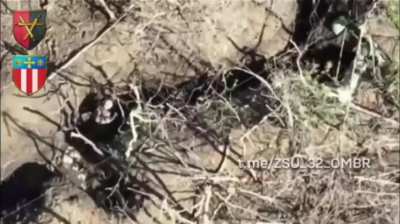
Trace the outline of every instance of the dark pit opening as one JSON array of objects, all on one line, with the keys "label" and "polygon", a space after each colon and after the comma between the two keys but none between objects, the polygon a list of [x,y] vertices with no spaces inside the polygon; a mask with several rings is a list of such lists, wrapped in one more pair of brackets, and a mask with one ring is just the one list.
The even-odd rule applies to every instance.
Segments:
[{"label": "dark pit opening", "polygon": [[25,221],[31,221],[36,219],[38,214],[40,214],[42,206],[44,205],[46,195],[44,194],[51,184],[51,180],[57,176],[56,174],[48,169],[46,165],[37,163],[25,163],[19,167],[8,177],[0,183],[0,218],[3,223],[15,223]]}]

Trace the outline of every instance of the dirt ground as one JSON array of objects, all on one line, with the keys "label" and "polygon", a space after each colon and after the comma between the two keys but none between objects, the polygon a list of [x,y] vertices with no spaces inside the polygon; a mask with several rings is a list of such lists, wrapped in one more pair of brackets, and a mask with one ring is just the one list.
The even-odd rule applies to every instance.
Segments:
[{"label": "dirt ground", "polygon": [[[110,76],[116,80],[134,69],[136,65],[141,66],[140,71],[148,78],[155,77],[159,79],[169,78],[168,74],[183,74],[181,78],[172,78],[171,82],[179,82],[193,75],[194,71],[183,64],[179,58],[171,58],[167,52],[149,52],[144,45],[152,43],[159,44],[156,40],[148,40],[144,31],[146,24],[141,24],[134,20],[136,11],[125,12],[133,15],[120,23],[77,57],[70,59],[76,51],[92,41],[96,35],[107,25],[107,19],[98,11],[92,12],[86,4],[50,1],[47,7],[48,15],[47,22],[49,26],[45,40],[30,53],[48,55],[54,65],[61,65],[70,61],[69,66],[60,70],[71,78],[79,80],[80,76],[102,79],[94,67],[99,66]],[[271,10],[281,16],[288,25],[294,20],[296,3],[256,3],[249,1],[228,1],[221,3],[194,2],[187,5],[183,16],[189,16],[186,22],[172,11],[169,15],[162,15],[166,7],[172,7],[176,4],[172,2],[160,4],[159,8],[145,8],[139,13],[143,16],[155,16],[154,20],[162,22],[159,26],[173,24],[181,29],[185,28],[185,23],[189,23],[191,27],[183,36],[180,32],[169,33],[167,36],[174,45],[182,46],[182,51],[188,52],[187,56],[194,61],[207,60],[223,66],[229,66],[229,60],[235,61],[240,55],[233,45],[226,41],[226,36],[231,37],[238,45],[251,47],[257,44],[259,35],[265,19],[267,32],[264,36],[260,48],[260,52],[268,56],[274,55],[285,47],[289,36],[282,28],[281,22],[275,17],[264,10],[264,5],[272,5]],[[3,47],[2,82],[2,110],[8,112],[18,119],[21,124],[36,130],[45,137],[54,131],[54,127],[23,108],[26,107],[50,114],[53,119],[58,119],[60,104],[53,98],[42,98],[38,99],[23,97],[13,85],[11,79],[10,70],[12,54]],[[36,152],[31,146],[32,141],[24,137],[24,133],[10,133],[2,120],[2,171],[3,177],[13,169],[23,162],[37,159]],[[15,46],[16,44],[12,36],[11,22],[12,14],[3,7],[2,22],[2,41]],[[154,53],[163,63],[147,61],[145,53]],[[226,15],[231,15],[235,18],[240,18],[241,22],[237,23]],[[82,93],[87,93],[88,89],[82,89]],[[45,94],[45,89],[37,95]],[[25,153],[20,153],[23,148]],[[188,47],[197,49],[185,49]]]},{"label": "dirt ground", "polygon": [[[74,107],[78,107],[79,103],[92,88],[83,86],[93,78],[100,83],[125,81],[129,74],[135,79],[143,78],[151,83],[158,83],[160,79],[169,86],[188,80],[205,72],[204,67],[210,67],[226,70],[237,64],[243,54],[234,46],[253,48],[260,42],[256,52],[269,58],[285,49],[291,37],[287,29],[292,29],[298,7],[296,1],[250,0],[246,1],[232,0],[216,1],[196,0],[186,1],[172,0],[151,2],[144,0],[132,1],[128,0],[106,1],[110,7],[105,9],[100,1],[70,0],[72,1],[49,1],[45,7],[48,13],[46,38],[30,53],[48,55],[51,67],[47,86],[36,95],[42,97],[28,97],[21,95],[12,82],[10,72],[13,52],[20,52],[12,35],[11,23],[12,13],[2,4],[1,11],[1,111],[10,114],[16,120],[4,119],[4,113],[1,120],[1,176],[2,180],[23,163],[30,161],[43,161],[42,155],[51,159],[52,149],[39,141],[40,154],[32,137],[32,132],[55,144],[62,149],[67,147],[63,142],[57,127],[40,116],[35,111],[42,112],[58,123],[62,118],[61,109],[68,106],[53,95],[45,95],[61,85]],[[96,206],[88,196],[76,189],[62,189],[59,197],[55,198],[49,211],[41,217],[44,223],[182,223],[183,218],[173,212],[167,202],[158,201],[161,209],[148,202],[136,217],[136,222],[108,215]],[[369,153],[381,155],[385,163],[394,164],[399,161],[398,149],[399,145],[394,138],[395,134],[390,133],[386,139],[359,131],[360,136],[354,136],[345,130],[324,129],[304,130],[307,134],[302,141],[305,145],[304,152],[311,156],[332,154],[351,155],[364,150],[354,138],[363,138],[367,142]],[[291,142],[287,139],[293,134],[282,128],[277,128],[265,122],[250,129],[243,127],[237,128],[230,133],[232,148],[248,159],[257,157],[272,158],[278,154],[286,155]],[[368,31],[393,59],[399,58],[398,31],[387,18],[378,18],[369,20]],[[184,191],[193,189],[193,183],[185,176],[163,174],[161,178],[169,189]],[[189,158],[201,162],[206,167],[216,167],[221,159],[221,155],[206,148],[194,148],[197,158]],[[230,170],[231,178],[239,177],[241,183],[247,183],[247,179],[240,176],[241,171],[232,162],[226,162],[222,170]],[[374,97],[375,93],[372,89],[369,98],[362,93],[360,101],[378,108],[380,100]],[[193,192],[183,193],[174,194],[178,200],[193,196]],[[190,139],[188,144],[201,145],[201,141]],[[399,215],[394,204],[388,213]],[[68,91],[72,82],[84,85],[74,85],[74,91]],[[332,145],[340,145],[337,152],[332,152]],[[387,153],[382,155],[378,149],[384,147]],[[48,218],[57,213],[62,218]],[[259,39],[264,25],[266,33]],[[398,223],[398,218],[393,217],[393,223]],[[360,120],[367,120],[366,116],[361,116]],[[8,7],[16,7],[9,2]],[[393,172],[399,172],[396,166]],[[27,129],[23,131],[18,125]],[[178,221],[170,217],[178,217]]]}]

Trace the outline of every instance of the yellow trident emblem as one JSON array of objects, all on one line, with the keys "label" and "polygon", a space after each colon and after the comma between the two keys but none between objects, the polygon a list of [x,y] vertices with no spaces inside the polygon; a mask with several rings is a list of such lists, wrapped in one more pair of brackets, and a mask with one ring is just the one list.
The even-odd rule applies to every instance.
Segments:
[{"label": "yellow trident emblem", "polygon": [[29,36],[33,41],[35,38],[33,31],[36,27],[42,26],[45,24],[39,23],[39,17],[35,18],[32,23],[28,23],[24,21],[24,20],[20,15],[18,26],[21,26],[26,28],[27,34],[24,39],[25,41]]}]

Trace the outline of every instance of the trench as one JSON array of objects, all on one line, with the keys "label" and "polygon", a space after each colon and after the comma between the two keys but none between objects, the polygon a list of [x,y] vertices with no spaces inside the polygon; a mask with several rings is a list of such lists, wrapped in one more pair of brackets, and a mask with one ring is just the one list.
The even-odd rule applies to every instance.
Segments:
[{"label": "trench", "polygon": [[45,202],[46,197],[45,192],[51,185],[52,180],[57,177],[57,174],[48,169],[46,165],[37,163],[25,163],[19,167],[8,177],[0,183],[0,218],[3,222],[1,223],[11,223],[24,222],[35,220]]}]

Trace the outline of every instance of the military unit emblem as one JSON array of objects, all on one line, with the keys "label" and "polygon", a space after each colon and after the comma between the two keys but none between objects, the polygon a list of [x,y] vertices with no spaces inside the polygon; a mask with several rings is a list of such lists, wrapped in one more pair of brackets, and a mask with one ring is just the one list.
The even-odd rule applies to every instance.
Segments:
[{"label": "military unit emblem", "polygon": [[18,89],[27,95],[31,95],[35,93],[41,89],[44,85],[46,81],[47,75],[47,58],[44,56],[17,55],[16,55],[13,59],[13,70],[12,72],[13,80]]},{"label": "military unit emblem", "polygon": [[[14,83],[19,90],[27,95],[31,95],[39,91],[44,87],[47,77],[47,56],[31,55],[13,55],[12,71],[12,75]],[[27,50],[32,50],[44,39],[46,31],[46,22],[47,12],[44,10],[18,10],[13,12],[13,34],[17,43]]]},{"label": "military unit emblem", "polygon": [[47,14],[45,10],[37,10],[35,11],[15,11],[13,15],[13,33],[16,41],[23,47],[28,50],[35,48],[44,37],[46,32],[46,18]]}]

